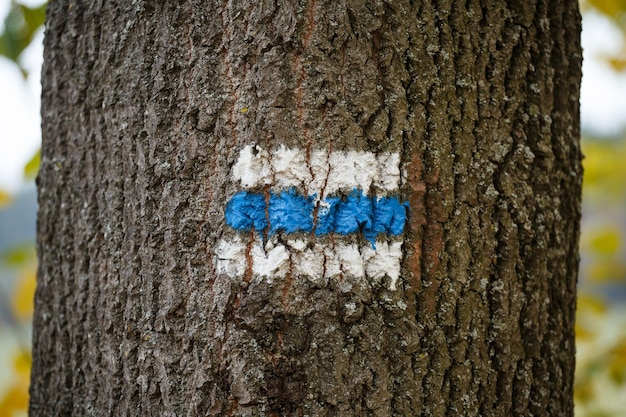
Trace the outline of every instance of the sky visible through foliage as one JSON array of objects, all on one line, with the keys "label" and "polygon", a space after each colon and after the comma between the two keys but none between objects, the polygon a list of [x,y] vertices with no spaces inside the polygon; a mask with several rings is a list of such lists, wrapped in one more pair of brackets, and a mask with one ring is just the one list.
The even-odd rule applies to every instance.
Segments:
[{"label": "sky visible through foliage", "polygon": [[[578,350],[575,387],[576,417],[626,417],[626,0],[580,0],[583,17],[584,75],[581,98],[585,174],[578,311],[576,333]],[[28,393],[31,360],[30,351],[34,291],[36,284],[36,259],[34,249],[34,179],[39,165],[40,122],[39,115],[40,73],[45,5],[39,0],[0,0],[0,416],[14,417],[27,415]]]}]

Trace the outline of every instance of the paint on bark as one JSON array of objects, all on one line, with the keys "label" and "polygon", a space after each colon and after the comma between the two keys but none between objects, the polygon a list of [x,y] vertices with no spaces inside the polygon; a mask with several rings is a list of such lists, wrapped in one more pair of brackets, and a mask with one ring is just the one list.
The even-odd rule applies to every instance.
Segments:
[{"label": "paint on bark", "polygon": [[[252,272],[262,277],[283,276],[288,271],[317,280],[339,277],[349,274],[360,279],[368,278],[379,283],[386,275],[390,280],[389,288],[395,291],[400,272],[403,238],[409,203],[381,193],[399,193],[400,177],[399,154],[383,154],[378,157],[370,152],[338,152],[290,150],[282,147],[273,153],[248,145],[241,151],[237,162],[233,167],[232,178],[248,190],[238,192],[228,200],[225,211],[225,223],[238,232],[252,232],[259,241],[249,258],[242,256],[245,249],[239,236],[234,236],[234,241],[222,240],[217,249],[217,272],[223,271],[232,277],[243,278],[250,259]],[[352,236],[367,240],[370,246],[343,242],[342,237]],[[315,167],[316,182],[311,176],[304,157],[308,153],[309,166]],[[294,244],[278,244],[291,234]],[[378,196],[366,196],[365,191],[373,190]],[[295,254],[307,248],[303,257]],[[266,202],[268,186],[270,191]]]}]

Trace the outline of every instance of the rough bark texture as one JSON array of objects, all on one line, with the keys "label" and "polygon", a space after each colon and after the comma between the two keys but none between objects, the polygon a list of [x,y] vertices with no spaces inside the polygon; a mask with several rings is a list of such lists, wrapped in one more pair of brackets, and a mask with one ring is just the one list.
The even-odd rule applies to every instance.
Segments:
[{"label": "rough bark texture", "polygon": [[[363,0],[119,1],[53,0],[48,7],[43,78],[43,142],[39,189],[38,249],[40,262],[36,300],[31,416],[571,416],[574,361],[574,316],[581,173],[578,107],[581,58],[579,13],[576,0],[367,1]],[[215,245],[222,236],[235,233],[224,224],[225,202],[238,190],[228,174],[241,149],[251,142],[270,150],[280,146],[401,152],[406,179],[399,194],[412,205],[398,290],[345,277],[320,285],[290,274],[285,279],[226,279],[216,274]]]}]

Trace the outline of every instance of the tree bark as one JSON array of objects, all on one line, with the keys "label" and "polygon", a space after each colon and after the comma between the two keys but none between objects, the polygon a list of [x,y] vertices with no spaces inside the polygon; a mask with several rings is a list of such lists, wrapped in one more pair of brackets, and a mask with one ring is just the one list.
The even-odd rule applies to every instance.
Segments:
[{"label": "tree bark", "polygon": [[[43,76],[43,146],[39,178],[38,270],[30,411],[32,416],[567,416],[573,415],[574,323],[581,185],[578,102],[581,71],[580,18],[576,1],[368,1],[364,0],[118,1],[53,0],[48,5]],[[355,233],[318,232],[323,200],[347,205],[353,197],[376,205],[391,171],[400,173],[397,188],[387,193],[409,210],[400,234],[388,228],[369,241],[362,221]],[[273,202],[291,177],[278,177],[276,163],[290,152],[305,160],[305,170],[283,191],[311,197],[313,225],[271,229]],[[350,194],[345,185],[325,191],[328,181],[338,182],[329,154],[340,164],[374,158],[378,166],[361,194]],[[245,188],[267,214],[256,219],[265,226],[243,226],[227,216],[240,214],[232,199]],[[395,285],[393,268],[374,274],[368,255],[375,252],[384,265],[395,246],[403,248]],[[269,177],[247,184],[243,178],[259,160],[270,165]],[[219,250],[231,240],[239,245],[230,259]],[[299,260],[324,258],[321,273]],[[337,249],[356,252],[356,267]],[[268,256],[265,271],[258,262]]]}]

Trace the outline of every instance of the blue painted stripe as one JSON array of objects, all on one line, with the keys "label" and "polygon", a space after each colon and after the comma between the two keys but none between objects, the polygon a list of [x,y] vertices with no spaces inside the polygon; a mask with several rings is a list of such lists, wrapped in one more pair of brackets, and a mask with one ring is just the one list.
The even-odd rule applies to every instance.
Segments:
[{"label": "blue painted stripe", "polygon": [[234,195],[229,201],[226,208],[226,223],[235,230],[244,231],[248,231],[255,230],[259,232],[265,230],[268,226],[268,221],[266,213],[266,203],[263,195],[242,191]]},{"label": "blue painted stripe", "polygon": [[374,245],[376,238],[379,234],[398,235],[403,233],[409,208],[409,202],[401,202],[397,197],[374,197],[365,195],[361,190],[355,189],[349,195],[341,197],[329,197],[318,203],[317,224],[314,224],[315,196],[303,196],[297,193],[295,188],[278,193],[270,192],[268,202],[262,194],[242,191],[234,195],[227,204],[225,216],[227,225],[238,231],[255,231],[272,235],[278,232],[294,233],[299,232],[314,232],[318,236],[336,233],[343,235],[361,232]]},{"label": "blue painted stripe", "polygon": [[311,232],[313,229],[313,222],[314,198],[301,196],[296,193],[295,189],[288,190],[277,194],[271,193],[270,195],[268,211],[270,223],[270,235],[279,231],[283,231],[289,233],[300,232]]}]

